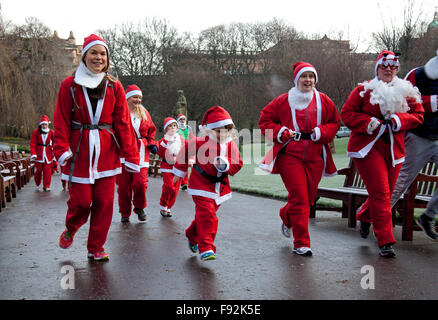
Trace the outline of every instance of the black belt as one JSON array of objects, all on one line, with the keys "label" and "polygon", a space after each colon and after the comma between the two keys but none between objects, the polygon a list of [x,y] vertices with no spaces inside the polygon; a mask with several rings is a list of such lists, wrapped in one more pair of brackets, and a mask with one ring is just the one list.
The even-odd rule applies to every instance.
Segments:
[{"label": "black belt", "polygon": [[298,132],[296,132],[294,138],[293,136],[293,140],[297,141],[304,140],[311,140],[311,137],[312,133]]},{"label": "black belt", "polygon": [[194,164],[193,168],[200,174],[211,182],[215,183],[219,182],[223,184],[225,184],[224,179],[229,175],[227,174],[223,174],[220,176],[219,177],[210,175],[203,170],[199,165],[195,164]]},{"label": "black belt", "polygon": [[51,145],[49,144],[45,144],[37,143],[37,145],[47,147]]},{"label": "black belt", "polygon": [[120,148],[120,146],[115,136],[109,129],[111,129],[113,125],[109,124],[100,124],[102,125],[94,124],[82,124],[74,122],[72,122],[71,125],[71,129],[74,130],[80,130],[80,136],[76,150],[72,160],[70,168],[69,178],[68,183],[70,188],[71,186],[71,182],[77,154],[78,153],[82,137],[82,134],[83,130],[106,130],[110,133],[114,140],[118,148]]}]

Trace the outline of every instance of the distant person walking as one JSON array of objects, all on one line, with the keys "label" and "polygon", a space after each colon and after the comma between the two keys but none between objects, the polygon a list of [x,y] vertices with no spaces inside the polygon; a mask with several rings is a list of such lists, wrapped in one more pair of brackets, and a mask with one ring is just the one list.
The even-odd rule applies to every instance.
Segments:
[{"label": "distant person walking", "polygon": [[72,245],[75,234],[80,227],[86,223],[90,215],[90,226],[87,246],[89,259],[98,260],[108,260],[110,255],[103,250],[112,219],[116,175],[121,173],[120,157],[124,159],[124,166],[139,172],[139,156],[135,134],[132,125],[128,106],[122,84],[107,73],[110,65],[108,47],[102,38],[93,34],[84,39],[81,61],[73,76],[68,77],[61,83],[54,115],[55,138],[54,152],[62,171],[62,179],[69,181],[69,199],[67,203],[66,228],[59,240],[59,245],[66,250]]},{"label": "distant person walking", "polygon": [[34,180],[37,186],[40,186],[42,180],[43,183],[43,191],[50,192],[51,188],[52,170],[56,163],[53,152],[53,143],[54,131],[48,128],[50,121],[47,115],[43,115],[40,121],[38,128],[33,131],[30,142],[31,160],[35,162],[35,169]]},{"label": "distant person walking", "polygon": [[268,172],[280,175],[288,193],[287,204],[279,210],[282,223],[281,230],[283,235],[289,239],[293,234],[293,252],[299,255],[308,256],[312,255],[308,223],[309,217],[309,206],[314,203],[318,185],[323,175],[327,177],[336,173],[336,168],[333,161],[329,144],[334,138],[340,126],[340,119],[335,105],[328,96],[316,90],[315,86],[318,81],[318,75],[316,70],[311,64],[304,62],[297,62],[293,67],[293,81],[295,85],[289,92],[278,96],[261,111],[259,126],[266,138],[274,142],[274,146],[266,155],[259,167]]},{"label": "distant person walking", "polygon": [[372,224],[380,250],[380,256],[387,258],[395,257],[395,252],[392,246],[396,243],[393,233],[392,217],[390,199],[405,156],[404,143],[404,131],[414,128],[423,122],[423,109],[419,92],[410,82],[401,79],[396,76],[399,69],[399,57],[391,51],[384,50],[379,55],[375,66],[376,78],[358,85],[350,94],[341,111],[341,118],[343,122],[352,132],[348,142],[347,153],[349,157],[353,158],[353,162],[364,182],[369,195],[366,201],[358,211],[356,217],[360,223],[359,230],[362,237],[367,238]]},{"label": "distant person walking", "polygon": [[[177,120],[178,126],[178,131],[179,135],[183,137],[186,141],[190,141],[191,139],[195,138],[192,128],[187,124],[187,119],[185,115],[183,114],[179,114],[176,120]],[[187,190],[188,186],[189,171],[188,170],[186,176],[182,179],[181,184],[181,190]]]}]

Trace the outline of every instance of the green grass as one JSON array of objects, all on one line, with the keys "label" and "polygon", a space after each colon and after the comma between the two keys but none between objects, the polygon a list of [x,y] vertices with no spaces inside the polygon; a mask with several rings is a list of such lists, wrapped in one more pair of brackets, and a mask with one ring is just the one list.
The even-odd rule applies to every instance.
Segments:
[{"label": "green grass", "polygon": [[30,154],[30,141],[31,140],[22,138],[14,137],[0,137],[0,142],[5,144],[9,146],[11,150],[15,150],[15,145],[17,145],[17,150],[20,151],[24,151],[29,154]]}]

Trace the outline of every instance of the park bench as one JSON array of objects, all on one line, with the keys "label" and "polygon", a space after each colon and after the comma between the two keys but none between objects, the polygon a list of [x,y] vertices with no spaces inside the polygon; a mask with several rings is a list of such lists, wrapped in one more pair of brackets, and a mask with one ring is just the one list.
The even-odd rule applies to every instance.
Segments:
[{"label": "park bench", "polygon": [[35,169],[35,163],[32,161],[31,160],[30,156],[26,156],[25,152],[23,150],[22,152],[16,151],[12,151],[12,159],[14,160],[18,160],[23,162],[25,167],[27,168],[27,182],[29,182],[31,177],[34,175]]},{"label": "park bench", "polygon": [[[336,188],[318,187],[317,197],[315,203],[310,209],[310,218],[316,217],[316,210],[337,210],[342,212],[342,218],[348,218],[348,227],[352,228],[356,227],[356,211],[364,202],[367,198],[368,194],[362,179],[356,169],[352,160],[350,160],[349,167],[338,170],[338,175],[345,175],[343,186]],[[437,186],[438,180],[438,169],[434,163],[429,162],[420,172],[411,186],[393,208],[393,224],[395,224],[395,214],[397,210],[402,218],[402,240],[412,241],[414,230],[421,230],[418,226],[414,225],[414,208],[425,208],[430,200]],[[317,202],[320,197],[334,199],[342,201],[342,207],[338,208],[317,207]]]},{"label": "park bench", "polygon": [[162,175],[160,169],[161,158],[151,153],[150,154],[149,162],[148,175],[151,176],[156,177]]},{"label": "park bench", "polygon": [[16,181],[16,176],[14,170],[16,164],[11,162],[0,163],[0,212],[6,205],[6,201],[11,202],[13,197],[15,199],[17,190]]},{"label": "park bench", "polygon": [[30,177],[28,179],[28,168],[27,164],[25,160],[21,159],[16,160],[12,158],[12,152],[8,151],[3,151],[2,154],[2,161],[13,162],[16,164],[15,171],[17,179],[17,187],[19,191],[28,181],[29,181]]}]

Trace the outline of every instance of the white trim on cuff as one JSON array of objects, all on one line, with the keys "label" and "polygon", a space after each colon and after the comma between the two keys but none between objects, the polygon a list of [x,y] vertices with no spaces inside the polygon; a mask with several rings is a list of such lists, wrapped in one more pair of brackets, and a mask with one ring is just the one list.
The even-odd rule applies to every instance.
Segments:
[{"label": "white trim on cuff", "polygon": [[129,162],[127,161],[124,162],[125,167],[129,168],[134,171],[131,172],[140,172],[140,166]]},{"label": "white trim on cuff", "polygon": [[187,172],[185,171],[180,170],[175,168],[174,166],[172,172],[175,176],[181,177],[179,178],[184,178],[186,176]]},{"label": "white trim on cuff", "polygon": [[277,135],[277,141],[280,143],[285,143],[281,141],[281,137],[282,133],[286,130],[289,130],[289,128],[285,126],[283,126],[279,131]]},{"label": "white trim on cuff", "polygon": [[164,141],[161,141],[160,145],[165,148],[167,148],[167,144],[164,143]]},{"label": "white trim on cuff", "polygon": [[73,154],[70,149],[68,151],[64,152],[58,160],[58,164],[61,166],[65,166],[66,164],[66,160],[68,160]]},{"label": "white trim on cuff", "polygon": [[[214,160],[214,166],[218,172],[223,173],[228,172],[230,167],[230,164],[227,158],[221,156],[217,156]],[[226,166],[225,169],[220,169],[216,164],[216,160],[218,159],[222,161],[220,162],[224,162]]]},{"label": "white trim on cuff", "polygon": [[319,141],[321,137],[321,131],[319,127],[315,127],[313,130],[313,133],[311,135],[311,140],[314,141]]},{"label": "white trim on cuff", "polygon": [[392,125],[392,129],[395,133],[396,132],[400,131],[401,127],[402,126],[401,121],[399,117],[397,115],[393,114],[392,116],[391,114],[391,119],[394,119],[396,123]]}]

